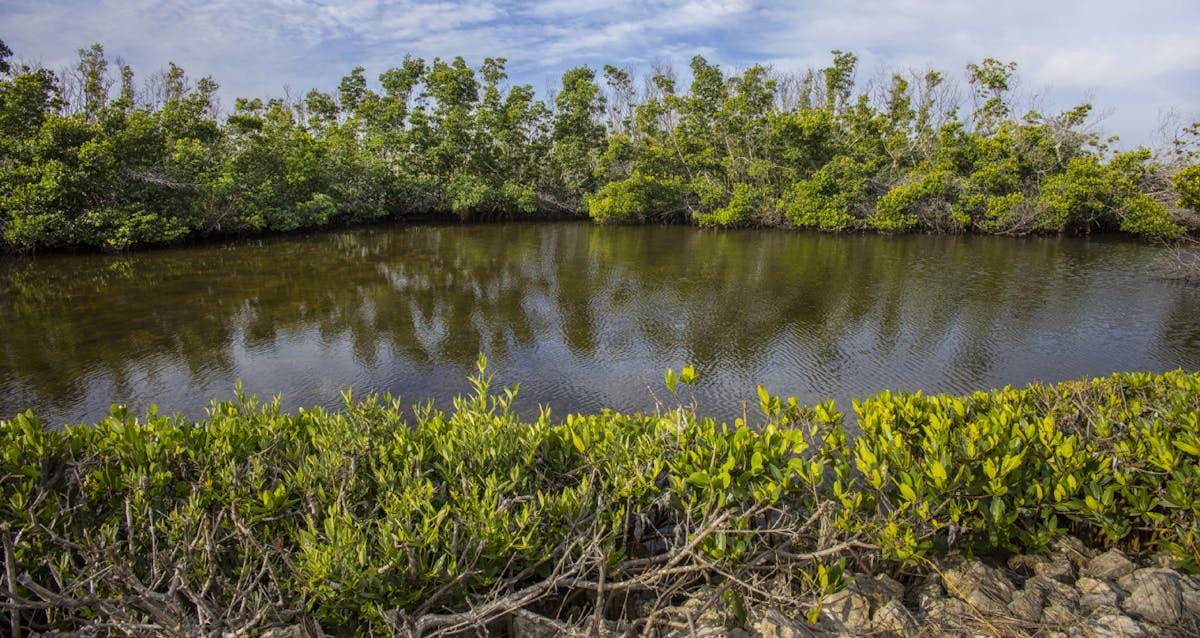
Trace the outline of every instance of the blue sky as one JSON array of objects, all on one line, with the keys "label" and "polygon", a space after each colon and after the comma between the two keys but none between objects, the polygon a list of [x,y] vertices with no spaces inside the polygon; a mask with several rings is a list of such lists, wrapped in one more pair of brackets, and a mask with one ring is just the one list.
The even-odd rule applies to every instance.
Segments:
[{"label": "blue sky", "polygon": [[1103,115],[1095,125],[1105,133],[1121,135],[1123,146],[1156,143],[1162,112],[1173,111],[1182,120],[1200,119],[1200,0],[1065,1],[784,0],[607,0],[460,1],[362,0],[327,2],[316,0],[0,0],[0,36],[21,59],[59,70],[73,63],[76,48],[100,41],[111,58],[124,58],[143,79],[173,60],[194,77],[210,74],[222,85],[223,103],[231,106],[233,96],[283,96],[285,85],[298,94],[315,87],[330,91],[351,68],[362,65],[372,78],[410,53],[427,58],[462,55],[474,66],[487,56],[507,58],[513,83],[530,83],[544,98],[566,69],[583,64],[634,66],[644,78],[656,62],[673,65],[686,87],[688,59],[699,53],[730,71],[761,62],[786,73],[828,64],[832,48],[859,55],[858,83],[861,88],[898,69],[941,70],[961,80],[964,66],[988,56],[1018,63],[1020,103],[1048,112],[1091,100]]}]

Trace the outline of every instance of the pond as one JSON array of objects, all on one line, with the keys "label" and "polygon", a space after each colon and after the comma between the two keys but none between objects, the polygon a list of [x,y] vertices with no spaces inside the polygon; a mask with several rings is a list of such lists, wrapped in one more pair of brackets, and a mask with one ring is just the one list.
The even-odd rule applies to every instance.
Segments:
[{"label": "pond", "polygon": [[451,396],[464,391],[479,352],[487,354],[497,387],[520,382],[517,409],[533,417],[544,404],[559,418],[570,412],[654,410],[656,398],[666,401],[664,369],[694,364],[700,380],[681,396],[707,414],[726,419],[756,413],[756,385],[809,404],[832,396],[846,412],[851,399],[887,389],[955,393],[1132,370],[1200,369],[1200,287],[1158,277],[1153,246],[1112,239],[833,235],[772,230],[703,231],[688,227],[612,227],[568,222],[374,227],[114,255],[52,255],[0,259],[0,419],[30,407],[50,425],[97,421],[113,403],[201,417],[212,399],[231,398],[237,379],[260,398],[280,394],[285,408],[341,405],[341,393],[392,392],[410,406],[430,399],[448,409]]}]

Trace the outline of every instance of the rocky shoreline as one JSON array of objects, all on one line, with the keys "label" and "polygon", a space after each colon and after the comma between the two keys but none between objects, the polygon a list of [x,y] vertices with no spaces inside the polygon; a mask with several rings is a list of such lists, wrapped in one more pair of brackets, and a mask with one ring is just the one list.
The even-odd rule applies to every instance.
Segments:
[{"label": "rocky shoreline", "polygon": [[1099,554],[1072,537],[1059,541],[1050,555],[1015,555],[1001,566],[951,553],[934,564],[927,574],[908,587],[886,575],[856,578],[848,587],[824,599],[819,620],[815,625],[793,610],[769,609],[747,633],[708,629],[703,635],[743,635],[782,638],[853,636],[1043,636],[1047,638],[1101,638],[1167,636],[1200,636],[1200,578],[1172,568],[1169,556],[1158,555],[1137,563],[1116,548]]},{"label": "rocky shoreline", "polygon": [[908,589],[887,575],[858,579],[823,602],[820,620],[814,625],[770,609],[752,634],[770,638],[876,635],[881,636],[995,636],[1096,637],[1200,636],[1200,579],[1170,567],[1169,557],[1159,555],[1139,565],[1117,549],[1098,554],[1075,539],[1064,539],[1050,555],[1016,555],[1000,566],[952,554],[940,560],[928,574]]},{"label": "rocky shoreline", "polygon": [[[921,573],[901,573],[898,579],[886,574],[856,575],[847,587],[820,600],[798,600],[794,607],[776,606],[743,610],[745,622],[738,626],[736,611],[709,585],[691,593],[683,604],[670,609],[678,627],[662,634],[674,638],[847,638],[869,636],[882,638],[943,637],[984,638],[1135,638],[1200,636],[1200,578],[1173,567],[1169,555],[1159,554],[1136,561],[1117,548],[1102,552],[1087,547],[1075,537],[1059,540],[1048,555],[1020,554],[998,563],[951,552],[933,562]],[[634,619],[602,619],[597,627],[592,614],[580,606],[556,619],[521,608],[504,620],[457,635],[521,638],[583,637],[643,635]],[[270,628],[259,635],[263,638],[326,638],[317,625]],[[94,632],[47,632],[41,638],[91,637]],[[814,623],[808,618],[814,607],[820,608]]]},{"label": "rocky shoreline", "polygon": [[[1162,553],[1137,562],[1118,549],[1099,552],[1070,537],[1060,540],[1048,555],[1014,555],[1001,565],[952,552],[931,564],[924,574],[900,574],[908,585],[886,574],[857,576],[846,588],[821,600],[816,624],[807,619],[815,601],[801,601],[794,607],[750,609],[745,626],[737,627],[732,612],[711,589],[695,593],[682,607],[685,627],[666,634],[673,637],[742,638],[958,637],[1119,638],[1200,636],[1200,577],[1172,568],[1170,557]],[[556,635],[599,635],[527,612],[511,617],[507,633],[514,638],[548,638]],[[600,635],[630,635],[628,623],[609,621]]]}]

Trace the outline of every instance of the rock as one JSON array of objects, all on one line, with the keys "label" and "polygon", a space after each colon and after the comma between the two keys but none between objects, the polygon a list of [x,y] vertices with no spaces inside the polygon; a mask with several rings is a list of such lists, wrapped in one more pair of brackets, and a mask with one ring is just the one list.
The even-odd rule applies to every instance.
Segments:
[{"label": "rock", "polygon": [[[742,630],[738,629],[730,630],[720,625],[704,624],[696,624],[694,628],[682,629],[674,630],[666,634],[666,638],[744,638],[748,635]],[[553,634],[558,637],[563,634]],[[611,634],[614,636],[622,634]]]},{"label": "rock", "polygon": [[985,616],[1005,614],[1009,611],[1007,605],[1011,600],[1013,589],[1012,585],[1001,570],[989,567],[978,560],[964,561],[961,565],[943,570],[943,578],[947,592],[960,598],[974,607]]},{"label": "rock", "polygon": [[974,623],[978,616],[966,603],[961,600],[953,598],[943,598],[931,601],[925,615],[925,621],[937,628],[962,627]]},{"label": "rock", "polygon": [[716,590],[708,586],[704,586],[688,596],[688,600],[681,606],[687,611],[692,623],[699,625],[709,625],[724,626],[726,603],[718,597]]},{"label": "rock", "polygon": [[850,584],[849,588],[866,597],[870,602],[872,609],[877,609],[882,607],[890,601],[902,599],[906,590],[903,585],[886,574],[880,574],[871,579],[860,577]]},{"label": "rock", "polygon": [[919,630],[919,625],[909,610],[897,599],[891,599],[876,610],[873,616],[874,627],[878,630],[889,631],[901,636],[915,636]]},{"label": "rock", "polygon": [[1170,569],[1174,569],[1176,565],[1174,557],[1169,551],[1159,551],[1150,556],[1149,561],[1149,565],[1156,567]]},{"label": "rock", "polygon": [[1077,604],[1080,597],[1080,591],[1073,586],[1062,583],[1058,581],[1040,576],[1034,576],[1026,581],[1025,589],[1031,591],[1035,590],[1041,592],[1047,605],[1056,604],[1073,609]]},{"label": "rock", "polygon": [[1083,576],[1076,582],[1076,586],[1082,595],[1079,601],[1079,607],[1082,613],[1089,614],[1102,607],[1118,608],[1120,599],[1125,595],[1123,591],[1119,592],[1112,584],[1105,580]]},{"label": "rock", "polygon": [[941,577],[934,573],[931,573],[926,576],[923,582],[912,589],[911,596],[911,601],[916,603],[917,607],[922,611],[928,611],[929,604],[944,598],[946,593],[942,585]]},{"label": "rock", "polygon": [[515,615],[511,618],[509,626],[509,637],[514,638],[550,638],[561,635],[556,623],[548,618],[541,617],[529,612]]},{"label": "rock", "polygon": [[1117,592],[1116,587],[1109,581],[1086,576],[1082,576],[1076,581],[1075,585],[1082,595],[1100,593]]},{"label": "rock", "polygon": [[1074,583],[1077,575],[1075,564],[1068,560],[1059,560],[1057,561],[1049,561],[1035,565],[1034,570],[1035,575],[1054,580],[1068,585]]},{"label": "rock", "polygon": [[1114,609],[1107,613],[1096,614],[1080,625],[1072,629],[1070,636],[1074,638],[1140,638],[1153,635],[1143,624],[1120,613]]},{"label": "rock", "polygon": [[763,638],[815,638],[819,635],[807,622],[794,620],[788,617],[778,610],[773,609],[768,611],[764,617],[758,624],[758,631]]},{"label": "rock", "polygon": [[1101,608],[1110,607],[1114,608],[1119,607],[1119,600],[1115,592],[1108,594],[1086,594],[1080,598],[1079,605],[1080,612],[1085,615],[1090,614]]},{"label": "rock", "polygon": [[1054,551],[1075,565],[1076,569],[1082,569],[1096,554],[1084,545],[1082,541],[1074,537],[1066,536],[1055,541],[1054,546]]},{"label": "rock", "polygon": [[1051,561],[1049,557],[1041,555],[1029,554],[1019,554],[1010,557],[1006,564],[1009,569],[1027,576],[1032,575],[1037,566]]},{"label": "rock", "polygon": [[303,627],[296,625],[287,627],[267,629],[261,634],[262,638],[304,638],[304,634]]},{"label": "rock", "polygon": [[821,606],[823,619],[830,621],[836,628],[854,633],[869,627],[871,604],[868,598],[851,587],[847,588],[833,594],[824,599]]},{"label": "rock", "polygon": [[1010,557],[1006,564],[1013,583],[1019,587],[1023,584],[1026,579],[1035,574],[1035,572],[1040,566],[1050,562],[1050,558],[1042,555],[1028,554],[1019,554]]},{"label": "rock", "polygon": [[1200,620],[1200,577],[1193,575],[1181,576],[1179,582],[1181,589],[1183,610],[1185,614]]},{"label": "rock", "polygon": [[1026,589],[1014,593],[1008,606],[1014,616],[1022,620],[1030,622],[1040,622],[1045,598],[1045,593],[1038,589],[1030,590]]},{"label": "rock", "polygon": [[1117,549],[1112,549],[1089,561],[1082,571],[1083,575],[1095,578],[1117,580],[1133,572],[1136,568],[1135,564],[1122,552]]},{"label": "rock", "polygon": [[298,624],[288,626],[270,628],[265,630],[260,634],[260,638],[309,638],[310,634],[305,629],[303,625]]},{"label": "rock", "polygon": [[1041,615],[1041,619],[1043,623],[1066,626],[1075,624],[1079,619],[1072,606],[1058,603],[1052,603],[1043,609]]},{"label": "rock", "polygon": [[1179,575],[1171,570],[1156,568],[1139,569],[1120,579],[1119,584],[1130,593],[1121,603],[1122,609],[1136,618],[1160,625],[1172,626],[1182,619],[1183,603]]},{"label": "rock", "polygon": [[1013,600],[1008,602],[1008,607],[1016,618],[1030,622],[1036,622],[1042,619],[1042,608],[1045,601],[1045,593],[1039,590],[1022,589],[1013,593]]}]

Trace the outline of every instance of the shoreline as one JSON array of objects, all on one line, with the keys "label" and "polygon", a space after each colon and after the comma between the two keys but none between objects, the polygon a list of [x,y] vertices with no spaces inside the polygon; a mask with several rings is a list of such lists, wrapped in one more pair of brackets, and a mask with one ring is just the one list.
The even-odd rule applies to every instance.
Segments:
[{"label": "shoreline", "polygon": [[[605,413],[526,421],[510,413],[511,391],[493,392],[482,358],[473,395],[456,399],[453,412],[430,410],[410,422],[397,404],[369,398],[336,415],[316,408],[289,414],[247,395],[219,404],[200,422],[119,414],[94,425],[51,431],[24,415],[0,425],[0,521],[10,575],[2,584],[11,626],[35,632],[112,628],[135,635],[281,631],[331,632],[336,635],[426,635],[471,632],[518,618],[561,632],[574,626],[693,635],[705,614],[720,604],[719,635],[835,635],[885,629],[903,634],[945,617],[975,628],[1015,615],[1018,628],[1124,627],[1146,632],[1195,617],[1195,578],[1136,566],[1122,553],[1198,570],[1196,476],[1200,474],[1200,373],[1131,374],[959,396],[881,393],[858,403],[860,435],[850,440],[836,411],[760,393],[761,421],[721,426],[679,407],[648,416]],[[1141,590],[1179,592],[1169,611],[1145,606]],[[693,380],[688,369],[668,377],[668,392]],[[971,557],[1007,557],[1004,572]],[[886,600],[863,588],[873,583],[893,593]],[[924,586],[941,604],[912,598]],[[1104,560],[1121,566],[1121,575],[1102,570]]]}]

